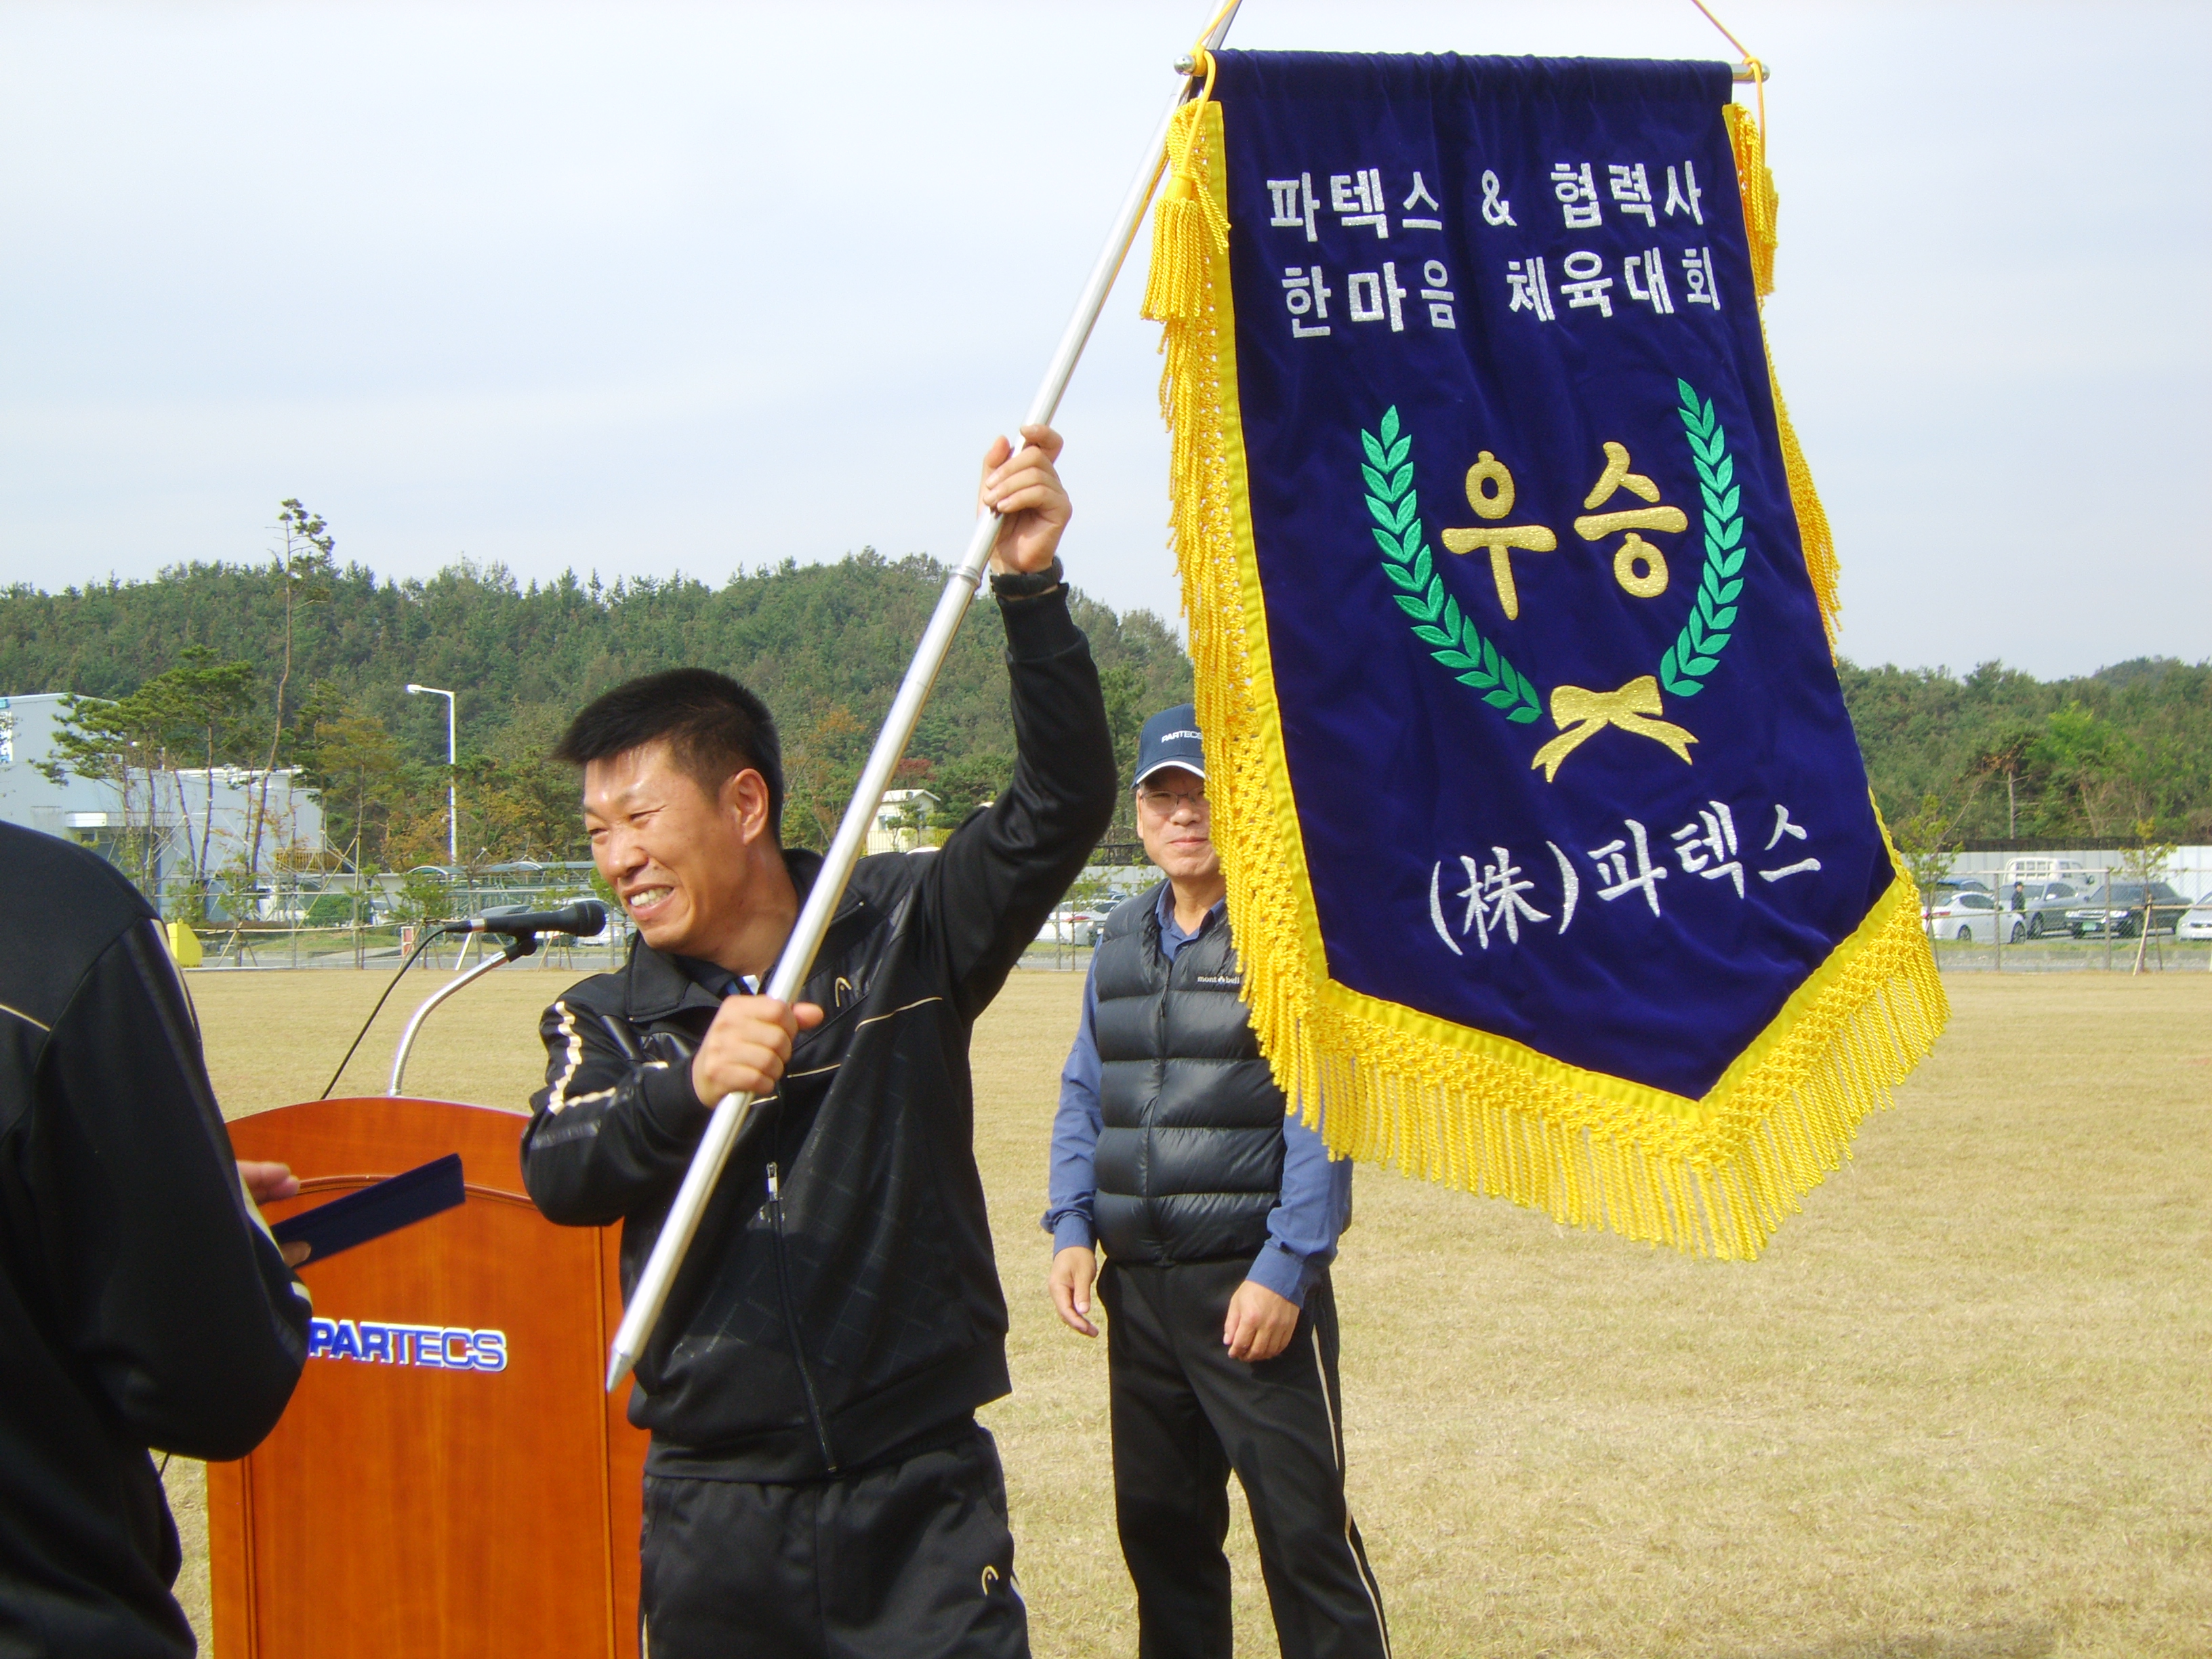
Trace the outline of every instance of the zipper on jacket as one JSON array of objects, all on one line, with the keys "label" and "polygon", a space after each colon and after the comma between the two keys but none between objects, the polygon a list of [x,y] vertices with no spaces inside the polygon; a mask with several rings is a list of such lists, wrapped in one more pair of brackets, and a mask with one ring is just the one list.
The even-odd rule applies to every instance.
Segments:
[{"label": "zipper on jacket", "polygon": [[801,1342],[789,1272],[785,1233],[785,1224],[778,1164],[771,1160],[766,1170],[775,1257],[788,1337],[807,1404],[809,1415],[828,1473],[835,1475],[839,1468]]}]

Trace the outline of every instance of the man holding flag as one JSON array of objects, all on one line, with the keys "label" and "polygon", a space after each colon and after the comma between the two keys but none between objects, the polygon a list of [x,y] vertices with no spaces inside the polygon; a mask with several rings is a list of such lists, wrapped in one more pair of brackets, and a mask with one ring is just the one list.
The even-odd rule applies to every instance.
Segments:
[{"label": "man holding flag", "polygon": [[870,858],[859,863],[796,1003],[756,995],[785,945],[821,859],[779,844],[783,776],[773,720],[757,697],[722,675],[684,669],[618,686],[578,714],[559,752],[580,768],[594,861],[640,932],[626,969],[573,987],[543,1017],[549,1071],[523,1143],[525,1182],[546,1216],[568,1225],[623,1224],[624,1289],[634,1287],[716,1101],[747,1091],[763,1103],[734,1148],[636,1374],[631,1420],[650,1430],[642,1548],[643,1649],[655,1659],[712,1655],[1021,1656],[1029,1650],[997,1451],[973,1412],[1007,1391],[1006,1320],[973,1151],[969,1031],[1108,824],[1115,789],[1110,732],[1088,645],[1073,622],[1055,551],[1071,511],[1054,469],[1059,436],[1033,426],[1015,453],[1000,440],[988,454],[981,502],[1002,514],[992,578],[1006,630],[1018,757],[1009,785],[933,854]]}]

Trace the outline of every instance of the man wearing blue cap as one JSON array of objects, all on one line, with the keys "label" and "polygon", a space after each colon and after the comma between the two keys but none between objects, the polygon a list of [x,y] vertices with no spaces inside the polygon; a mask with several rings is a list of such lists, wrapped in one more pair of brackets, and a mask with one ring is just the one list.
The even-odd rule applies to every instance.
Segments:
[{"label": "man wearing blue cap", "polygon": [[1109,1359],[1118,1534],[1138,1595],[1141,1659],[1227,1654],[1232,1646],[1226,1480],[1233,1468],[1246,1492],[1284,1659],[1389,1653],[1379,1593],[1345,1498],[1337,1366],[1338,1332],[1328,1268],[1350,1212],[1351,1163],[1330,1161],[1319,1135],[1291,1115],[1249,1027],[1218,856],[1211,839],[1203,747],[1191,704],[1155,714],[1141,730],[1135,784],[1139,836],[1165,880],[1111,913],[1094,957],[1054,1127],[1049,1206],[1042,1222],[1055,1241],[1049,1288],[1061,1321],[1088,1337],[1093,1279],[1109,1315]]}]

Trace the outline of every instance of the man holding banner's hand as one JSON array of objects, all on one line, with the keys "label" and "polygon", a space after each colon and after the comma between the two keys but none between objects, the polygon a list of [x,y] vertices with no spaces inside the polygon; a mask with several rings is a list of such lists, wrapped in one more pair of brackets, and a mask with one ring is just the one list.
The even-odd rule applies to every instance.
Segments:
[{"label": "man holding banner's hand", "polygon": [[726,676],[694,668],[621,685],[578,714],[559,752],[583,769],[583,805],[597,866],[639,929],[627,967],[573,987],[543,1017],[549,1069],[523,1143],[526,1185],[550,1219],[579,1226],[623,1222],[623,1285],[634,1286],[717,1100],[749,1091],[763,1102],[731,1155],[654,1335],[636,1364],[631,1420],[650,1430],[642,1542],[644,1649],[654,1659],[712,1655],[1020,1656],[1029,1651],[998,1455],[974,1410],[1007,1392],[1006,1319],[974,1152],[969,1030],[1107,828],[1116,788],[1109,729],[1088,644],[1072,620],[1056,550],[1071,511],[1054,465],[1061,441],[1042,426],[988,451],[980,501],[1003,514],[992,577],[1004,624],[1018,756],[1008,786],[933,853],[860,860],[795,1004],[756,995],[788,939],[820,857],[779,845],[784,784],[775,724],[760,701]]}]

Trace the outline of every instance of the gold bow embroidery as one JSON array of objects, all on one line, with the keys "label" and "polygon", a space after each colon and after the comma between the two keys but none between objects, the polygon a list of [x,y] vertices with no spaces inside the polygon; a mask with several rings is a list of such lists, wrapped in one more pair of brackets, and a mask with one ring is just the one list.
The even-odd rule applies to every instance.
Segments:
[{"label": "gold bow embroidery", "polygon": [[1632,680],[1614,692],[1596,692],[1563,684],[1553,690],[1550,704],[1552,717],[1561,731],[1534,756],[1531,768],[1544,768],[1547,782],[1554,781],[1559,767],[1573,750],[1608,725],[1655,740],[1669,748],[1687,763],[1692,760],[1687,745],[1698,739],[1686,729],[1668,722],[1644,718],[1662,713],[1662,705],[1656,677],[1646,675]]}]

